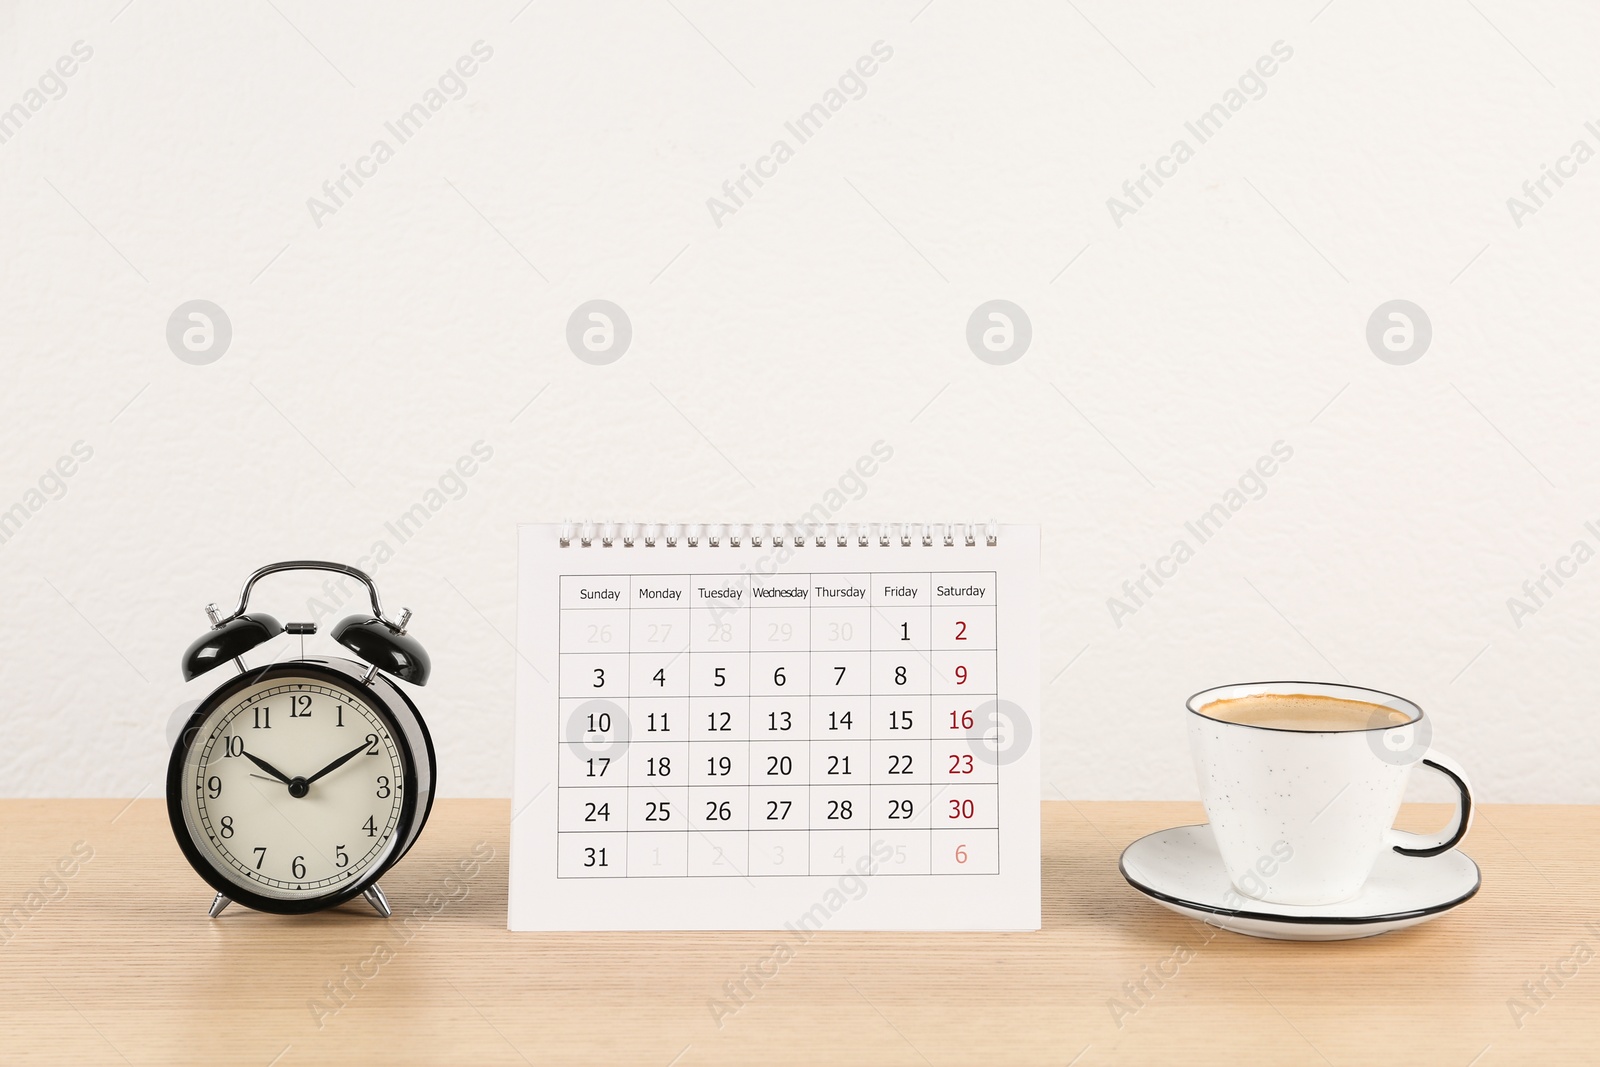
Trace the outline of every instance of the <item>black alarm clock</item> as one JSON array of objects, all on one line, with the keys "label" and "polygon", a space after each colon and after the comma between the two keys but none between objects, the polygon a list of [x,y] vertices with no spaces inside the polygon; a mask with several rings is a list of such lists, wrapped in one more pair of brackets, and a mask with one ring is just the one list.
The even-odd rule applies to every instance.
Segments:
[{"label": "black alarm clock", "polygon": [[[186,681],[225,666],[231,675],[201,701],[181,731],[170,759],[167,781],[168,816],[178,843],[193,869],[217,891],[209,913],[214,919],[233,901],[264,912],[297,915],[335,906],[361,895],[384,918],[391,912],[378,880],[415,843],[431,811],[436,779],[435,754],[427,728],[416,707],[394,680],[421,687],[429,679],[431,660],[407,628],[409,609],[393,622],[384,616],[373,579],[353,566],[321,561],[288,561],[259,568],[244,584],[236,611],[222,619],[214,603],[206,608],[213,627],[186,650],[181,668]],[[246,611],[253,586],[266,575],[295,570],[330,571],[359,580],[370,594],[372,614],[345,617],[329,634],[361,660],[310,656],[247,667],[242,656],[282,633],[314,635],[316,623],[281,624],[270,614]]]}]

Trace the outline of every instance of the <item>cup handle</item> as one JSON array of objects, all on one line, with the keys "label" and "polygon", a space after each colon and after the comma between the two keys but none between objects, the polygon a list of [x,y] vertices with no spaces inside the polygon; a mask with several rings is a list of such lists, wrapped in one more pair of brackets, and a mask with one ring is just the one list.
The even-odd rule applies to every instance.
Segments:
[{"label": "cup handle", "polygon": [[1452,782],[1458,791],[1457,815],[1445,830],[1433,835],[1419,834],[1390,828],[1386,840],[1401,855],[1426,858],[1439,855],[1456,846],[1465,836],[1470,826],[1473,812],[1473,801],[1465,772],[1456,761],[1438,752],[1430,752],[1420,761],[1421,765],[1442,774]]}]

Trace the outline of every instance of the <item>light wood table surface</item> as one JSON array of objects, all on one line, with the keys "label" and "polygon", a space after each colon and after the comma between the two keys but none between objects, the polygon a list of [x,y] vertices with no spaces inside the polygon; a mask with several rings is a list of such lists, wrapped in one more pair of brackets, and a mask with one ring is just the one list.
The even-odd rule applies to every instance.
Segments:
[{"label": "light wood table surface", "polygon": [[[855,1064],[1439,1064],[1600,1064],[1600,807],[1487,806],[1464,846],[1484,870],[1484,889],[1458,911],[1415,928],[1369,940],[1315,944],[1262,941],[1214,930],[1168,912],[1128,887],[1116,871],[1120,848],[1143,834],[1200,818],[1195,804],[1046,802],[1043,825],[1043,931],[1018,935],[817,933],[736,1005],[725,988],[774,955],[775,933],[513,934],[506,932],[507,801],[441,801],[415,851],[383,880],[396,916],[385,923],[360,904],[301,918],[260,915],[236,906],[215,922],[204,917],[212,893],[185,864],[170,834],[162,801],[0,801],[0,1062],[110,1064],[468,1063]],[[1407,810],[1407,826],[1443,823],[1443,811]],[[1124,984],[1143,982],[1148,992],[1135,1001]],[[714,1020],[713,1001],[738,1009]]]}]

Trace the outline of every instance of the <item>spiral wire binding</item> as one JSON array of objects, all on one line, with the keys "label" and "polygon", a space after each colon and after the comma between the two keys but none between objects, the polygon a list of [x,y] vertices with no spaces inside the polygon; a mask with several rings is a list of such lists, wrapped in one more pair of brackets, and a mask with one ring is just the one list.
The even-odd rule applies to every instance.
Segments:
[{"label": "spiral wire binding", "polygon": [[581,548],[593,548],[597,540],[602,548],[614,548],[619,538],[624,548],[657,547],[660,541],[668,548],[676,548],[680,540],[693,549],[704,540],[709,548],[718,548],[725,539],[730,548],[740,548],[746,537],[752,547],[761,548],[769,541],[774,549],[788,544],[800,549],[809,543],[823,549],[832,541],[835,547],[869,547],[875,538],[878,547],[888,547],[896,540],[904,548],[919,540],[923,547],[932,547],[937,539],[946,547],[956,547],[958,537],[965,547],[976,547],[980,533],[987,548],[997,546],[999,523],[793,523],[743,524],[681,524],[594,522],[567,522],[560,526],[559,545],[570,548],[575,540]]}]

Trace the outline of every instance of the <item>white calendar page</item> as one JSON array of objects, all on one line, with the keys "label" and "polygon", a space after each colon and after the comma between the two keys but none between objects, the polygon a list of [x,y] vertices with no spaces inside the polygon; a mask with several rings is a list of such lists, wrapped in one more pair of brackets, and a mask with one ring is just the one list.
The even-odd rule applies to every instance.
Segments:
[{"label": "white calendar page", "polygon": [[691,546],[686,526],[668,548],[665,527],[605,527],[583,546],[578,529],[536,524],[519,530],[518,670],[509,921],[513,930],[769,929],[776,930],[1034,930],[1040,926],[1038,528],[913,526],[827,527],[823,545],[786,527],[724,527],[715,547],[705,532]]}]

